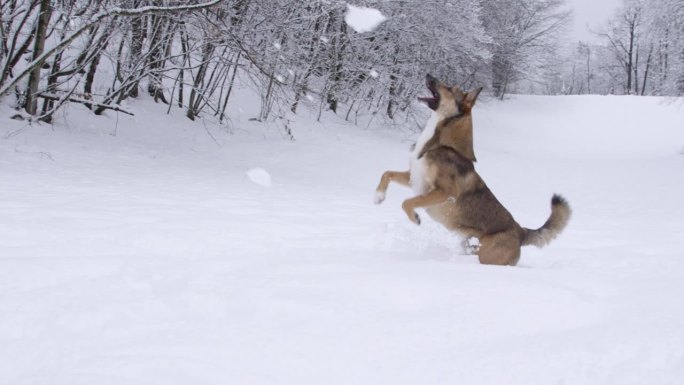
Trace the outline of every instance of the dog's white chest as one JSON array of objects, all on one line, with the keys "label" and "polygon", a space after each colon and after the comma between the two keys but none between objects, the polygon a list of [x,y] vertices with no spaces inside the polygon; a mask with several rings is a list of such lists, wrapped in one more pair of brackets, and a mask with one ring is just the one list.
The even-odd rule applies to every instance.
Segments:
[{"label": "dog's white chest", "polygon": [[429,187],[428,182],[426,179],[426,171],[427,165],[424,157],[418,160],[418,155],[426,143],[434,134],[439,119],[439,115],[433,111],[418,139],[416,143],[415,147],[410,156],[410,184],[416,194],[424,194]]}]

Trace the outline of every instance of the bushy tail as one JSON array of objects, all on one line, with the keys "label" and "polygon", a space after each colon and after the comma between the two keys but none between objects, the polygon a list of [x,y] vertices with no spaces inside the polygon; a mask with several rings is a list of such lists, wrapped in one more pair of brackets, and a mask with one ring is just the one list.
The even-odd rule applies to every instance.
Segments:
[{"label": "bushy tail", "polygon": [[543,226],[535,230],[531,229],[523,228],[525,235],[523,236],[522,245],[533,245],[539,247],[543,247],[549,243],[560,234],[567,224],[571,215],[571,210],[566,200],[559,195],[555,194],[551,200],[551,214]]}]

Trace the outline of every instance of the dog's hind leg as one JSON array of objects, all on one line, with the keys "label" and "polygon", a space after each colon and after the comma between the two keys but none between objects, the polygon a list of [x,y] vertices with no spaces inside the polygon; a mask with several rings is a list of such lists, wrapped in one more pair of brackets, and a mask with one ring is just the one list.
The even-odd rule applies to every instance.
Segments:
[{"label": "dog's hind leg", "polygon": [[449,196],[444,190],[438,189],[434,189],[426,193],[406,200],[402,203],[402,207],[411,221],[420,226],[420,218],[415,211],[416,208],[433,206],[445,202]]},{"label": "dog's hind leg", "polygon": [[387,189],[390,182],[394,182],[400,184],[404,186],[410,186],[410,172],[408,171],[403,172],[391,171],[386,171],[382,176],[379,184],[376,190],[375,198],[374,200],[375,204],[379,204],[383,202],[385,198]]},{"label": "dog's hind leg", "polygon": [[520,256],[520,242],[517,236],[508,232],[500,232],[502,233],[493,234],[485,236],[480,239],[480,247],[478,251],[479,263],[493,265],[506,265],[515,266],[519,260]]}]

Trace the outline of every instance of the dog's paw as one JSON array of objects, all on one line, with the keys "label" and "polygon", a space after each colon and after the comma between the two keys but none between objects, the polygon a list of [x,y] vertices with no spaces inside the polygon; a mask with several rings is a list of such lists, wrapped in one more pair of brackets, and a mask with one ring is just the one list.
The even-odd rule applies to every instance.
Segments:
[{"label": "dog's paw", "polygon": [[377,204],[381,204],[385,199],[385,197],[386,195],[384,191],[376,191],[374,199],[374,202],[377,206]]},{"label": "dog's paw", "polygon": [[410,221],[416,224],[416,225],[420,225],[421,221],[419,216],[410,205],[407,200],[402,203],[402,208],[408,217]]},{"label": "dog's paw", "polygon": [[407,212],[408,217],[410,221],[417,225],[419,225],[421,224],[421,220],[419,215],[418,214],[414,212],[410,213]]},{"label": "dog's paw", "polygon": [[477,255],[479,252],[480,246],[479,241],[480,240],[474,237],[469,237],[471,238],[464,239],[461,243],[462,251],[464,255]]}]

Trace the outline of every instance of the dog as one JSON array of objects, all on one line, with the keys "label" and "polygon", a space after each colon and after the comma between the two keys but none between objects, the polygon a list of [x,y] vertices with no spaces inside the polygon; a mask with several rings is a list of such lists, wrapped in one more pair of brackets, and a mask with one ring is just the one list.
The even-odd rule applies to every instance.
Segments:
[{"label": "dog", "polygon": [[551,200],[551,214],[542,227],[533,230],[520,226],[509,212],[496,198],[474,168],[475,159],[472,141],[472,109],[482,89],[464,93],[457,87],[449,87],[427,74],[426,85],[432,96],[420,98],[433,112],[411,155],[409,171],[403,172],[388,171],[384,173],[376,190],[376,205],[384,200],[389,183],[393,182],[412,187],[418,195],[403,202],[402,207],[411,222],[420,224],[420,218],[414,209],[423,208],[435,220],[466,239],[473,237],[479,239],[479,248],[475,251],[481,264],[516,266],[520,258],[520,247],[526,245],[544,246],[560,234],[569,221],[571,210],[566,200],[559,195],[554,195]]},{"label": "dog", "polygon": [[416,194],[422,194],[428,191],[428,181],[425,177],[426,163],[418,157],[423,148],[432,146],[437,139],[434,134],[437,126],[453,125],[456,129],[442,130],[445,134],[441,141],[443,145],[449,146],[473,161],[476,161],[473,149],[472,117],[470,112],[481,89],[466,94],[457,86],[448,87],[429,74],[426,77],[426,84],[433,97],[422,97],[418,99],[425,102],[433,112],[412,149],[410,160],[410,170],[401,172],[395,171],[388,171],[383,174],[380,184],[376,190],[375,203],[379,204],[384,201],[389,182],[394,182],[412,188]]}]

